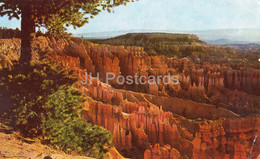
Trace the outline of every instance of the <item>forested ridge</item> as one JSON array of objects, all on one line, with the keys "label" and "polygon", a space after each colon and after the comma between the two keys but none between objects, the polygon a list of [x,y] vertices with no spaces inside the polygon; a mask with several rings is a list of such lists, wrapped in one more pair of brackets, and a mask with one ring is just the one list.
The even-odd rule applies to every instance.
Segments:
[{"label": "forested ridge", "polygon": [[106,39],[97,39],[89,40],[95,43],[101,44],[105,44],[121,46],[138,46],[143,47],[146,52],[150,55],[155,56],[160,55],[164,55],[168,57],[179,58],[187,58],[197,63],[208,62],[214,64],[220,64],[229,63],[235,68],[239,65],[243,65],[249,67],[260,68],[258,60],[260,53],[256,52],[247,53],[235,50],[230,47],[226,46],[219,46],[211,45],[205,42],[200,40],[197,35],[182,34],[158,33],[131,33],[123,35],[117,37]]}]

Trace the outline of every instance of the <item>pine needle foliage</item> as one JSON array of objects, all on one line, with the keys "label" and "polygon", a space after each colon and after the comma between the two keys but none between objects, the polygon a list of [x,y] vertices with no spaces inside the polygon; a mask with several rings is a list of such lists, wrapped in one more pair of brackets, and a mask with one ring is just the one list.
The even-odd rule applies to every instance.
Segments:
[{"label": "pine needle foliage", "polygon": [[48,63],[39,63],[33,65],[19,64],[11,71],[7,69],[1,70],[1,79],[5,84],[11,96],[14,106],[16,126],[19,131],[26,137],[38,137],[45,143],[49,144],[55,148],[60,149],[68,153],[72,153],[73,152],[97,158],[102,158],[105,156],[112,144],[112,134],[107,130],[98,126],[93,126],[85,121],[81,116],[83,99],[82,94],[74,86],[75,82],[77,82],[77,78],[74,77],[72,72],[65,70],[59,66]]}]

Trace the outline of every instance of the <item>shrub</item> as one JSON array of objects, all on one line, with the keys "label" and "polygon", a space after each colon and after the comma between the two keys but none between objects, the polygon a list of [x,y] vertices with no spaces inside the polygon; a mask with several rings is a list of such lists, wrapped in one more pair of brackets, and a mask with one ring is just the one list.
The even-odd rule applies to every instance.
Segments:
[{"label": "shrub", "polygon": [[46,143],[48,143],[54,147],[69,153],[74,152],[98,158],[102,158],[106,153],[112,144],[112,134],[107,130],[98,126],[93,126],[82,119],[81,114],[82,108],[81,103],[84,102],[81,92],[72,87],[77,80],[73,75],[73,72],[67,71],[58,66],[47,63],[40,63],[32,65],[16,65],[12,71],[6,69],[1,72],[2,80],[6,85],[9,91],[15,107],[14,108],[16,124],[19,131],[26,137],[39,137]]},{"label": "shrub", "polygon": [[73,73],[63,70],[57,66],[48,64],[36,64],[34,65],[15,65],[14,69],[10,71],[5,68],[1,73],[2,80],[5,84],[11,96],[13,102],[15,106],[16,116],[16,123],[17,127],[24,136],[29,137],[34,137],[40,135],[42,132],[42,116],[47,112],[43,107],[47,100],[48,95],[56,91],[59,87],[64,86],[71,86],[78,80],[71,75],[69,75]]}]

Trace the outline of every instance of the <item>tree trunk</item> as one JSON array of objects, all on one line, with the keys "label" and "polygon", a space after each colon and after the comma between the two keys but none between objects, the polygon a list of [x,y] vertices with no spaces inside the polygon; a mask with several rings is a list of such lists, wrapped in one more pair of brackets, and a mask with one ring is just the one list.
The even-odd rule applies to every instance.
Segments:
[{"label": "tree trunk", "polygon": [[21,21],[21,50],[20,63],[28,63],[31,61],[32,57],[32,43],[35,33],[35,24],[33,19],[32,10],[32,5],[29,3],[25,3],[22,8]]}]

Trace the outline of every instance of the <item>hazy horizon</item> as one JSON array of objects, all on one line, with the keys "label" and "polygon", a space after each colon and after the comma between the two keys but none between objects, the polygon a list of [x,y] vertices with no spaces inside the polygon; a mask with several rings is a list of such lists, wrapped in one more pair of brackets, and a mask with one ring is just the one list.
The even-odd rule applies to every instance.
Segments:
[{"label": "hazy horizon", "polygon": [[224,43],[253,43],[260,44],[260,29],[218,29],[216,30],[201,30],[187,31],[167,30],[128,30],[114,31],[100,32],[84,33],[72,34],[76,37],[82,37],[86,39],[103,39],[110,38],[122,35],[129,33],[163,33],[184,34],[194,34],[198,36],[201,40],[208,42],[221,41]]},{"label": "hazy horizon", "polygon": [[170,30],[172,29],[166,30],[148,30],[142,29],[144,30],[139,29],[141,30],[135,29],[137,30],[132,29],[128,30],[118,30],[114,31],[116,30],[101,31],[85,32],[74,33],[74,35],[81,34],[85,34],[100,33],[105,32],[103,33],[112,32],[130,32],[128,33],[140,31],[140,33],[143,32],[170,32],[168,31],[173,32],[179,33],[186,32],[190,32],[197,31],[195,32],[206,31],[214,31],[231,30],[258,30],[256,31],[260,30],[260,28],[221,28],[223,29],[219,28],[221,29],[201,29],[195,30],[197,29],[191,30]]},{"label": "hazy horizon", "polygon": [[[68,28],[68,32],[75,34],[84,33],[107,32],[134,30],[165,30],[188,31],[218,30],[221,29],[260,29],[260,0],[221,0],[217,1],[199,0],[159,0],[140,0],[132,3],[128,3],[127,6],[120,6],[114,8],[115,13],[109,13],[105,11],[102,12],[98,15],[91,19],[89,24],[87,24],[81,28],[75,30],[71,27]],[[14,19],[10,21],[6,16],[0,18],[0,26],[3,26],[11,28],[20,28],[20,21]]]}]

